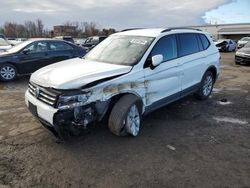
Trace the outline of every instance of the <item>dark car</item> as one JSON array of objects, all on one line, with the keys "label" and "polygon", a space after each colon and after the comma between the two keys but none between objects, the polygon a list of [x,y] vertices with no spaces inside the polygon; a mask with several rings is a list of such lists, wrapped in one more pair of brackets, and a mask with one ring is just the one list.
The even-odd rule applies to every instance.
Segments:
[{"label": "dark car", "polygon": [[6,39],[5,35],[1,34],[0,33],[0,38],[4,39],[5,41]]},{"label": "dark car", "polygon": [[250,41],[243,46],[245,47],[243,47],[236,52],[235,59],[235,63],[238,64],[250,64]]},{"label": "dark car", "polygon": [[235,51],[237,47],[236,42],[230,39],[222,39],[220,40],[215,42],[216,46],[220,52],[228,52]]},{"label": "dark car", "polygon": [[85,51],[89,51],[105,39],[108,37],[104,36],[91,36],[93,37],[88,37],[82,46],[87,50]]},{"label": "dark car", "polygon": [[0,80],[5,81],[9,81],[15,79],[17,75],[30,74],[44,66],[64,60],[76,57],[81,57],[85,55],[86,51],[82,48],[75,45],[69,42],[65,41],[49,39],[32,39],[34,40],[29,40],[17,45],[3,53],[0,54]]}]

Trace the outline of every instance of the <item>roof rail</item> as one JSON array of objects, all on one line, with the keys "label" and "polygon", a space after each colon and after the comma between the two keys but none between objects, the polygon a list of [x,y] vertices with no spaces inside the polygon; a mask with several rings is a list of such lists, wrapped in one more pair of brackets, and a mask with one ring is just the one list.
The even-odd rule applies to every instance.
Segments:
[{"label": "roof rail", "polygon": [[129,28],[127,29],[122,30],[119,32],[123,32],[133,30],[144,29],[146,28]]},{"label": "roof rail", "polygon": [[160,32],[162,33],[167,32],[173,30],[185,29],[190,30],[202,31],[202,30],[194,28],[186,27],[171,27],[173,28],[168,28]]}]

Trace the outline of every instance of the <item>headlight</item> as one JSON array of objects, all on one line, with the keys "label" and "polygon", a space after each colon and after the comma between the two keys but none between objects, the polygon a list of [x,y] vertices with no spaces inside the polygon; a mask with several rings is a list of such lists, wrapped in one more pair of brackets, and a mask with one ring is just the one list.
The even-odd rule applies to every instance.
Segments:
[{"label": "headlight", "polygon": [[74,95],[66,96],[62,95],[59,97],[58,104],[58,109],[62,110],[69,109],[77,107],[82,106],[85,104],[88,99],[90,95],[90,93],[85,93],[83,94]]}]

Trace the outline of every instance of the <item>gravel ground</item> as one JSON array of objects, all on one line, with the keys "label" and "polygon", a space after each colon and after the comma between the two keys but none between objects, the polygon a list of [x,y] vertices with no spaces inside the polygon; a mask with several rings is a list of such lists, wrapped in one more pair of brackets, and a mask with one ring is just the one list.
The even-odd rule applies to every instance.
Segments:
[{"label": "gravel ground", "polygon": [[28,77],[23,77],[11,83],[0,83],[0,187],[61,187],[144,187],[227,187],[239,187],[246,188],[250,186],[250,66],[234,66],[234,53],[222,53],[222,72],[211,97],[205,101],[198,101],[192,95],[177,102],[171,104],[155,112],[144,118],[143,125],[139,136],[135,138],[128,137],[124,138],[117,137],[111,134],[106,126],[101,125],[91,128],[90,132],[67,143],[60,144],[56,143],[51,134],[40,125],[29,113],[24,103],[24,93],[27,87]]}]

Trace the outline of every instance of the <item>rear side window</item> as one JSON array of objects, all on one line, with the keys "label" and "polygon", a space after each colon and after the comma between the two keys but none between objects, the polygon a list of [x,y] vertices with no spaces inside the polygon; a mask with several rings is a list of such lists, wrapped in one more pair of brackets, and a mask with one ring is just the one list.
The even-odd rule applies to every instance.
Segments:
[{"label": "rear side window", "polygon": [[203,34],[199,34],[202,44],[204,50],[207,49],[210,45],[210,43],[206,36]]},{"label": "rear side window", "polygon": [[195,53],[200,51],[199,48],[198,42],[196,36],[196,34],[190,33],[187,33],[183,34],[178,34],[179,38],[180,47],[179,48],[179,56],[183,56]]},{"label": "rear side window", "polygon": [[177,58],[177,50],[176,39],[175,35],[170,35],[162,38],[157,42],[153,49],[151,53],[151,56],[158,55],[160,54],[163,55],[163,61],[166,61]]},{"label": "rear side window", "polygon": [[49,45],[50,49],[51,50],[72,50],[73,49],[70,45],[63,42],[50,42],[50,47]]}]

